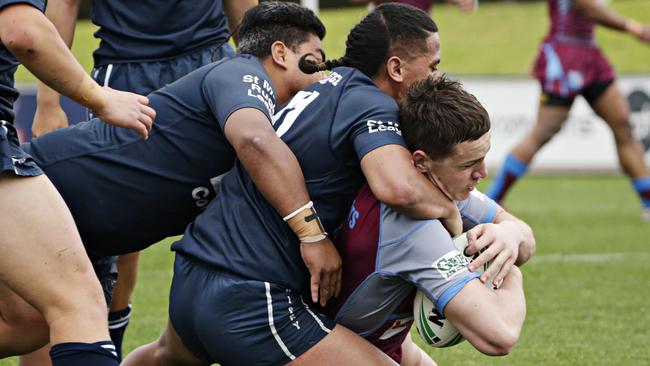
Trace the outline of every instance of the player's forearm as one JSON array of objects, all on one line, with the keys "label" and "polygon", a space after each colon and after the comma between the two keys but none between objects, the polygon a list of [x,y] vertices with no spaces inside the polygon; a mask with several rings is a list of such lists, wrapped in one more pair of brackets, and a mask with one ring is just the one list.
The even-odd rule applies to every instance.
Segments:
[{"label": "player's forearm", "polygon": [[304,205],[310,200],[308,195],[301,168],[295,156],[283,141],[278,138],[267,117],[259,111],[254,109],[240,109],[231,115],[226,123],[224,133],[235,150],[240,161],[255,184],[272,206],[284,217]]},{"label": "player's forearm", "polygon": [[456,207],[450,199],[445,196],[421,173],[415,168],[410,154],[405,147],[397,145],[385,145],[370,152],[361,159],[361,167],[368,183],[374,195],[382,202],[399,212],[416,219],[431,219],[451,216],[453,211],[457,211]]},{"label": "player's forearm", "polygon": [[582,13],[597,23],[609,28],[621,31],[626,31],[627,19],[624,17],[616,13],[598,1],[594,0],[575,0],[575,3]]},{"label": "player's forearm", "polygon": [[497,290],[490,289],[478,281],[473,281],[465,285],[463,289],[448,305],[444,315],[454,324],[468,341],[480,352],[490,355],[504,355],[510,353],[519,338],[526,314],[526,308],[521,271],[515,266],[505,278],[501,287]]},{"label": "player's forearm", "polygon": [[[240,22],[243,17],[244,13],[250,8],[257,5],[260,2],[257,0],[223,0],[224,13],[226,14],[228,22],[228,30],[232,33]],[[237,43],[239,39],[234,39],[235,43]]]},{"label": "player's forearm", "polygon": [[[55,27],[63,40],[69,48],[72,46],[74,35],[80,4],[80,0],[50,0],[48,2],[45,14]],[[38,87],[37,100],[38,105],[44,107],[56,106],[60,105],[60,96],[57,92],[40,82]]]},{"label": "player's forearm", "polygon": [[105,93],[86,73],[67,47],[50,21],[40,11],[29,5],[19,4],[5,8],[0,17],[1,37],[3,43],[18,60],[40,80],[58,92],[91,109],[101,109],[105,102]]},{"label": "player's forearm", "polygon": [[519,266],[523,264],[531,258],[536,253],[536,242],[532,228],[527,224],[513,215],[500,208],[499,209],[495,218],[494,223],[509,226],[508,230],[516,235],[519,243],[518,252],[518,256],[515,264]]}]

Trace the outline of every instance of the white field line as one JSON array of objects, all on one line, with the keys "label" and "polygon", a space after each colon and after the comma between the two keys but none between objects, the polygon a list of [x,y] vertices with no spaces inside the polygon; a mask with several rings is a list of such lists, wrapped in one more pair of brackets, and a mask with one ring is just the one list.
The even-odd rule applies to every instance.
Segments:
[{"label": "white field line", "polygon": [[628,261],[633,261],[650,260],[650,252],[628,252],[626,253],[596,253],[574,254],[560,254],[538,255],[534,256],[529,262],[528,264],[557,263],[595,263],[617,261],[625,260]]}]

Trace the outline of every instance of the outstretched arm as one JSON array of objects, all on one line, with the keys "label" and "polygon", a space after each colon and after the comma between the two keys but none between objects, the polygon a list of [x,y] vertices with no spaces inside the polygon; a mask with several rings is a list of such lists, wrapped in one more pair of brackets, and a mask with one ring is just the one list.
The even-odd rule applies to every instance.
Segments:
[{"label": "outstretched arm", "polygon": [[0,12],[0,40],[19,61],[38,78],[56,91],[93,110],[107,123],[133,129],[143,137],[147,136],[156,113],[149,107],[147,98],[136,94],[113,91],[109,88],[102,88],[90,78],[76,60],[52,24],[41,11],[30,5],[18,3],[3,8]]},{"label": "outstretched arm", "polygon": [[518,267],[513,267],[508,273],[499,289],[495,290],[490,289],[479,281],[474,280],[467,283],[460,292],[453,297],[445,308],[444,315],[477,350],[488,355],[504,355],[510,352],[518,340],[526,316],[526,307],[523,286],[523,280],[521,272]]},{"label": "outstretched arm", "polygon": [[574,0],[575,4],[580,11],[588,17],[597,23],[612,29],[629,32],[638,38],[639,40],[650,43],[650,26],[642,24],[632,19],[628,19],[618,14],[597,0]]},{"label": "outstretched arm", "polygon": [[361,167],[368,183],[374,195],[382,202],[399,212],[416,219],[430,219],[439,218],[453,237],[462,233],[462,223],[459,212],[455,204],[438,189],[421,173],[414,167],[411,155],[405,147],[398,145],[392,144],[382,146],[367,153],[361,160]]},{"label": "outstretched arm", "polygon": [[[253,107],[236,110],[226,121],[224,132],[226,137],[236,151],[238,157],[258,189],[281,216],[285,217],[299,209],[310,201],[301,168],[295,156],[285,143],[277,136],[267,116]],[[330,240],[325,236],[316,242],[304,242],[300,244],[303,259],[311,274],[311,293],[313,302],[317,302],[319,298],[323,306],[331,296],[339,294],[341,279],[341,259],[336,249]],[[316,220],[309,222],[315,224]]]},{"label": "outstretched arm", "polygon": [[[37,96],[37,106],[32,127],[32,136],[37,137],[58,128],[63,128],[68,126],[68,122],[67,117],[60,104],[60,95],[55,91],[43,83],[39,81]],[[49,0],[47,6],[45,13],[47,17],[54,25],[69,49],[72,45],[80,4],[80,0]]]}]

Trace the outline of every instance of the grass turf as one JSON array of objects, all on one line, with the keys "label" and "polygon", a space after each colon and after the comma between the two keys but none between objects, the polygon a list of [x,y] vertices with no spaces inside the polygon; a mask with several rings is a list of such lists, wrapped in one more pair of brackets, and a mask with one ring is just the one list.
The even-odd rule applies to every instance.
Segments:
[{"label": "grass turf", "polygon": [[[534,176],[517,183],[505,204],[511,211],[528,222],[535,230],[538,248],[536,257],[523,266],[528,314],[520,342],[511,354],[502,358],[483,356],[466,343],[447,349],[426,349],[440,365],[564,365],[568,366],[621,364],[628,365],[646,365],[650,357],[650,330],[650,305],[648,301],[648,280],[650,276],[650,223],[640,223],[639,204],[628,180],[621,176],[583,177],[546,177]],[[154,340],[162,329],[166,318],[167,301],[173,258],[168,249],[171,239],[145,251],[142,257],[139,281],[133,299],[135,306],[131,324],[125,338],[125,351],[128,352],[138,345]],[[0,361],[0,366],[18,365],[14,358]]]}]

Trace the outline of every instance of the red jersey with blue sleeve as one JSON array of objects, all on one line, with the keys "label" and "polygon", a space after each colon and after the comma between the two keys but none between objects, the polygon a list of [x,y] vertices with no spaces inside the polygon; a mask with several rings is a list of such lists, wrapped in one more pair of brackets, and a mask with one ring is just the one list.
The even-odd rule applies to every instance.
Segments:
[{"label": "red jersey with blue sleeve", "polygon": [[[413,319],[413,301],[416,287],[423,291],[443,314],[446,305],[461,289],[468,282],[476,279],[478,274],[467,271],[465,263],[459,263],[459,267],[443,273],[434,263],[451,255],[460,255],[448,233],[438,220],[413,220],[390,209],[377,200],[366,184],[358,194],[349,212],[348,219],[335,243],[343,260],[343,282],[339,297],[331,299],[325,309],[325,313],[339,323],[360,334],[396,361],[401,362],[401,346],[410,329]],[[463,218],[465,230],[479,224],[493,221],[497,210],[497,204],[475,189],[467,200],[455,202]]]},{"label": "red jersey with blue sleeve", "polygon": [[[373,149],[390,144],[404,145],[397,121],[397,106],[393,98],[379,90],[370,78],[353,68],[342,67],[333,69],[328,79],[318,82],[297,94],[274,118],[274,126],[278,134],[298,158],[310,196],[326,230],[333,234],[342,223],[353,199],[364,180],[359,161]],[[209,204],[207,208],[187,229],[183,238],[172,246],[173,250],[208,264],[215,268],[246,278],[275,283],[303,293],[309,290],[308,273],[301,257],[299,239],[257,189],[241,164],[237,162],[232,171],[223,178],[218,197]]]}]

